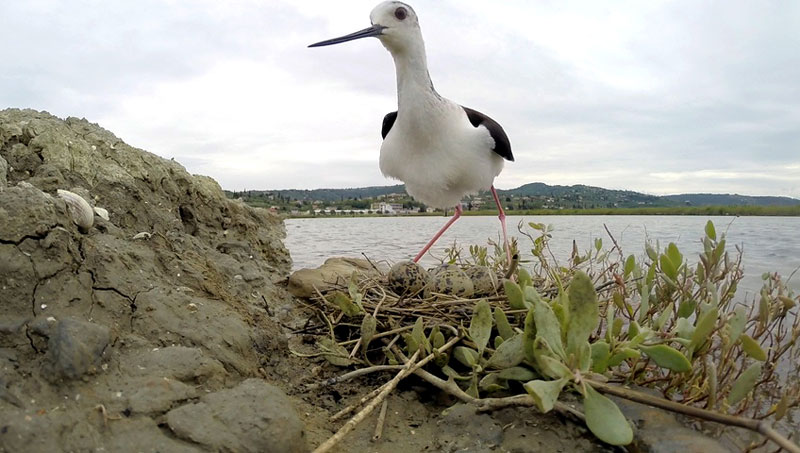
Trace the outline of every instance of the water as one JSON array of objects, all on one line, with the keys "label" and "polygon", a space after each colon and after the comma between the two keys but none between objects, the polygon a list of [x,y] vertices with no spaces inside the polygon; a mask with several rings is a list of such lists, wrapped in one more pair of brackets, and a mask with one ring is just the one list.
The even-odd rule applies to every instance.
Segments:
[{"label": "water", "polygon": [[[707,220],[714,221],[718,237],[724,232],[727,238],[727,249],[733,252],[736,244],[743,249],[743,262],[745,277],[739,288],[748,292],[757,292],[761,285],[761,275],[765,272],[777,272],[786,278],[800,266],[800,217],[713,217],[691,216],[511,216],[507,218],[510,235],[518,238],[523,260],[531,258],[531,241],[516,230],[521,221],[526,230],[536,234],[526,224],[531,221],[551,224],[554,228],[551,249],[559,262],[566,263],[571,253],[573,238],[582,253],[593,246],[595,238],[602,238],[604,247],[608,249],[613,245],[603,226],[608,228],[626,255],[643,256],[646,238],[654,244],[659,240],[662,250],[670,242],[675,242],[685,257],[694,265],[702,248],[701,240]],[[394,262],[411,259],[446,221],[445,217],[345,217],[302,219],[290,219],[286,221],[287,238],[286,243],[294,262],[294,268],[316,267],[332,256],[363,257],[362,252],[373,260]],[[464,248],[471,244],[487,245],[489,238],[498,242],[501,233],[498,218],[491,216],[461,217],[431,250],[435,256],[444,256],[443,250],[456,241]],[[792,288],[800,291],[800,271],[789,281]],[[422,259],[422,265],[433,265],[438,261],[428,256]]]}]

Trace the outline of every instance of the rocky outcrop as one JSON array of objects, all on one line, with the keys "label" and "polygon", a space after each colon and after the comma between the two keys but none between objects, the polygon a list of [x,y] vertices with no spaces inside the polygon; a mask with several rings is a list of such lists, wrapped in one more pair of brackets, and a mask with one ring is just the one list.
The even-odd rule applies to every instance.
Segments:
[{"label": "rocky outcrop", "polygon": [[[62,120],[44,112],[25,110],[0,111],[0,451],[199,451],[219,446],[211,441],[205,445],[187,425],[186,413],[199,417],[192,408],[206,404],[220,438],[237,438],[246,447],[250,441],[241,437],[243,427],[260,426],[265,419],[250,420],[263,406],[248,412],[232,410],[232,403],[251,394],[269,393],[285,416],[270,418],[258,448],[273,444],[271,451],[302,451],[302,426],[281,391],[256,378],[271,355],[285,354],[285,337],[269,313],[290,303],[289,296],[275,283],[288,277],[291,259],[283,245],[284,231],[280,218],[228,198],[211,178],[190,175],[180,164],[128,146],[111,133],[81,118]],[[93,208],[105,208],[109,219],[95,214],[92,227],[82,230],[74,223],[68,205],[57,193],[60,188],[81,196]],[[222,419],[214,411],[225,411]]]}]

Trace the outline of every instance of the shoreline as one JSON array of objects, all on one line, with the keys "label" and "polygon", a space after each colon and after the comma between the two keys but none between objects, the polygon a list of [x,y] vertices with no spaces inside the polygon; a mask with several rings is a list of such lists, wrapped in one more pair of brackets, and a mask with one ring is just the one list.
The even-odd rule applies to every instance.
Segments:
[{"label": "shoreline", "polygon": [[[800,217],[800,206],[704,206],[700,207],[658,207],[636,208],[616,208],[541,210],[506,210],[506,216],[546,216],[567,215],[582,216],[614,215],[689,216],[740,216],[795,217]],[[343,214],[309,215],[286,214],[278,212],[282,217],[290,219],[307,218],[354,218],[377,217],[447,217],[450,215],[442,212],[429,213],[385,214]],[[462,216],[497,216],[497,210],[481,210],[479,211],[465,211]]]}]

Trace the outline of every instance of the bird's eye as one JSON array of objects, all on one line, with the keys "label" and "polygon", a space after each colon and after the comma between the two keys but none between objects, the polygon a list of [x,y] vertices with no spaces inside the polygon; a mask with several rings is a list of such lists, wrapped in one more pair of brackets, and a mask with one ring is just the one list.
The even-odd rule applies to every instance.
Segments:
[{"label": "bird's eye", "polygon": [[394,14],[397,19],[402,21],[403,20],[407,17],[407,12],[406,8],[402,7],[399,7],[395,10]]}]

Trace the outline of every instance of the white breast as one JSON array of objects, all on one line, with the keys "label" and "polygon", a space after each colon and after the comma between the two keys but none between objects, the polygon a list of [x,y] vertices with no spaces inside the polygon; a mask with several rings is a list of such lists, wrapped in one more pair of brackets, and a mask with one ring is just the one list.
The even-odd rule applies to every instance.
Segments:
[{"label": "white breast", "polygon": [[488,189],[503,167],[503,158],[492,151],[495,143],[488,130],[482,126],[476,128],[469,121],[462,107],[448,100],[440,98],[427,98],[425,105],[416,105],[400,110],[395,123],[381,146],[380,168],[384,175],[401,180],[405,183],[407,192],[416,199],[431,207],[448,208],[455,206],[465,195]]}]

